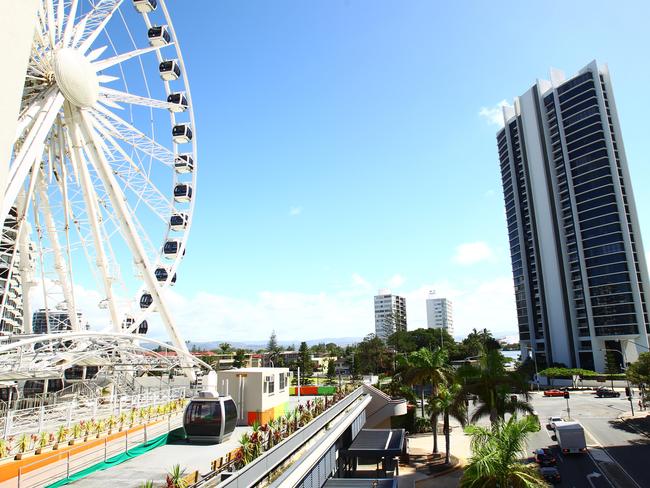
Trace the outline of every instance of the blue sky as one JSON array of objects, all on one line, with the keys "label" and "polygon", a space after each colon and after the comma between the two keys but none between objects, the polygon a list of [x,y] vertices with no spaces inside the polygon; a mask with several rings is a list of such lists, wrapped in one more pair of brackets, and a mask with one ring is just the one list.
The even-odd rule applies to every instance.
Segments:
[{"label": "blue sky", "polygon": [[383,286],[406,296],[410,329],[425,325],[425,299],[430,289],[454,299],[457,335],[464,335],[473,327],[489,327],[500,335],[516,334],[511,273],[495,140],[496,126],[491,119],[498,103],[523,93],[538,78],[547,78],[551,65],[572,74],[593,59],[609,64],[643,231],[650,240],[650,199],[644,191],[650,181],[648,128],[650,68],[647,62],[649,2],[625,2],[617,5],[604,1],[547,2],[319,1],[232,1],[168,2],[185,60],[194,103],[199,147],[199,180],[194,224],[177,286],[171,299],[186,339],[239,341],[267,338],[273,328],[281,340],[365,335],[373,330],[372,295]]}]

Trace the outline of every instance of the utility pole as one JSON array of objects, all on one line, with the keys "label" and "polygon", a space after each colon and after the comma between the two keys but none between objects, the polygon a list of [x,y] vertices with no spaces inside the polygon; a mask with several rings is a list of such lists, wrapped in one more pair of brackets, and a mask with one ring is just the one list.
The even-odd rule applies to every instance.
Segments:
[{"label": "utility pole", "polygon": [[566,398],[567,406],[567,412],[568,420],[571,420],[570,411],[570,407],[569,403],[570,393],[567,391],[565,391],[564,396],[565,400]]}]

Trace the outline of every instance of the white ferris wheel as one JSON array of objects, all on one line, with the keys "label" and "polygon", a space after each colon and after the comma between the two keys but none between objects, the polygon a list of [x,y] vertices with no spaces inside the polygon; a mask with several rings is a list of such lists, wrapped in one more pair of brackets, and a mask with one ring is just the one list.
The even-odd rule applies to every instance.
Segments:
[{"label": "white ferris wheel", "polygon": [[85,315],[105,317],[104,326],[110,334],[146,334],[150,323],[163,324],[169,340],[180,352],[188,349],[177,331],[164,294],[176,281],[178,267],[184,255],[194,207],[196,184],[196,141],[191,96],[182,55],[164,0],[42,0],[27,70],[15,143],[4,193],[0,253],[0,332],[5,334],[34,332],[33,315],[39,309],[51,329],[55,316],[66,316],[66,329],[77,334],[85,330]]}]

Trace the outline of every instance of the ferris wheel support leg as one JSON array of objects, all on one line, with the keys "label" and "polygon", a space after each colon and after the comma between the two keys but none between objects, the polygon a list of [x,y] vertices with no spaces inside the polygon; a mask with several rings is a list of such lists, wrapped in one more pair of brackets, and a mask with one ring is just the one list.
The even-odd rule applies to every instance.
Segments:
[{"label": "ferris wheel support leg", "polygon": [[105,187],[122,228],[125,239],[130,248],[137,266],[142,272],[146,287],[151,294],[155,304],[174,346],[182,351],[187,356],[180,358],[187,376],[194,382],[195,376],[191,363],[188,359],[190,354],[185,343],[176,328],[166,303],[161,297],[161,290],[139,239],[125,199],[112,173],[104,154],[99,149],[100,145],[97,139],[97,135],[85,112],[80,112],[81,126],[87,141],[89,141],[88,148],[93,155],[92,161]]},{"label": "ferris wheel support leg", "polygon": [[48,200],[43,181],[45,177],[39,169],[37,177],[35,178],[39,178],[37,182],[38,188],[38,192],[41,203],[40,207],[44,215],[46,231],[48,235],[48,239],[52,246],[52,250],[54,255],[55,269],[60,282],[67,308],[72,331],[78,331],[79,327],[74,298],[74,294],[72,289],[73,283],[68,282],[66,262],[59,242],[58,235]]},{"label": "ferris wheel support leg", "polygon": [[81,148],[85,147],[82,141],[81,132],[79,110],[66,102],[65,105],[66,119],[70,121],[70,129],[73,145],[72,158],[74,164],[81,179],[81,186],[92,232],[95,248],[97,252],[97,265],[101,273],[111,319],[113,330],[117,332],[120,330],[121,323],[117,313],[116,303],[113,294],[112,285],[106,258],[101,231],[99,227],[99,211],[97,207],[97,196],[94,190],[88,169],[84,163]]},{"label": "ferris wheel support leg", "polygon": [[7,187],[3,196],[2,214],[0,216],[0,222],[4,222],[11,206],[15,201],[19,192],[27,177],[38,155],[42,153],[45,139],[60,108],[63,103],[64,99],[63,95],[56,90],[52,90],[46,97],[43,111],[39,113],[20,150],[16,156],[10,170]]}]

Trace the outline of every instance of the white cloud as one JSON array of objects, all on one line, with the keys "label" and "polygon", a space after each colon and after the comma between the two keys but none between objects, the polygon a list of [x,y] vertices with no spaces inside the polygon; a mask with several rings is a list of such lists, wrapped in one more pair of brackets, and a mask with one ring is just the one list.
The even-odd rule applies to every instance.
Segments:
[{"label": "white cloud", "polygon": [[[173,289],[165,290],[165,300],[171,311],[178,329],[184,339],[194,341],[218,341],[264,343],[274,329],[280,340],[296,341],[324,338],[363,337],[374,330],[373,296],[376,284],[369,282],[357,273],[353,273],[349,282],[339,290],[332,292],[305,293],[296,291],[263,290],[248,299],[202,292],[189,297],[182,296]],[[409,331],[426,325],[426,301],[431,290],[436,290],[436,296],[449,298],[453,304],[456,337],[464,337],[474,328],[489,328],[497,337],[516,333],[516,317],[511,277],[496,277],[480,281],[445,281],[425,284],[398,292],[406,297]],[[102,295],[98,292],[75,286],[76,302],[95,330],[100,330],[109,323],[108,312],[97,307]],[[157,313],[149,317],[149,337],[165,341],[168,337]],[[43,306],[37,298],[39,289],[34,288],[34,308]]]},{"label": "white cloud", "polygon": [[495,105],[491,107],[481,107],[478,115],[486,119],[489,124],[498,126],[499,127],[503,127],[504,123],[503,118],[503,110],[502,110],[504,106],[511,106],[505,99]]},{"label": "white cloud", "polygon": [[490,198],[494,197],[496,195],[496,191],[492,189],[488,190],[484,193],[484,195],[485,197]]},{"label": "white cloud", "polygon": [[290,207],[289,214],[291,216],[296,216],[300,215],[302,211],[302,207],[298,206],[299,207]]},{"label": "white cloud", "polygon": [[426,307],[425,302],[429,295],[429,290],[436,290],[435,296],[447,298],[452,301],[454,325],[454,336],[458,338],[465,337],[474,328],[480,329],[486,328],[492,331],[497,337],[515,333],[517,329],[513,287],[511,277],[497,277],[486,281],[455,284],[446,281],[424,285],[406,294],[409,331],[421,327],[426,327]]},{"label": "white cloud", "polygon": [[352,276],[352,281],[355,286],[365,289],[369,289],[371,288],[371,284],[365,279],[360,275],[357,273],[353,273]]},{"label": "white cloud", "polygon": [[[249,299],[230,297],[203,292],[187,298],[170,291],[167,296],[169,304],[183,337],[193,341],[266,342],[272,330],[276,331],[279,340],[297,341],[324,338],[351,337],[362,337],[374,330],[373,299],[372,284],[354,273],[352,286],[336,292],[305,293],[292,291],[263,291]],[[449,298],[453,302],[455,337],[464,337],[474,328],[489,328],[497,337],[516,333],[516,315],[511,277],[498,277],[481,281],[472,281],[457,283],[446,281],[426,284],[399,293],[406,297],[409,331],[426,325],[426,302],[430,290],[436,290],[436,296]],[[158,326],[153,330],[151,336],[166,340],[164,331]]]},{"label": "white cloud", "polygon": [[395,274],[389,279],[388,283],[391,288],[398,288],[402,286],[405,282],[406,281],[404,277],[399,274]]},{"label": "white cloud", "polygon": [[362,337],[372,331],[374,326],[373,317],[372,293],[348,295],[344,293],[318,293],[312,294],[288,291],[262,291],[250,300],[223,296],[202,292],[190,298],[175,295],[169,303],[183,337],[195,341],[213,341],[217,340],[263,342],[267,340],[272,330],[276,331],[279,340],[301,340],[357,336]]},{"label": "white cloud", "polygon": [[494,253],[488,244],[483,241],[476,241],[478,242],[464,243],[456,247],[456,252],[453,258],[455,262],[464,266],[475,264],[482,261],[491,261],[494,257]]}]

